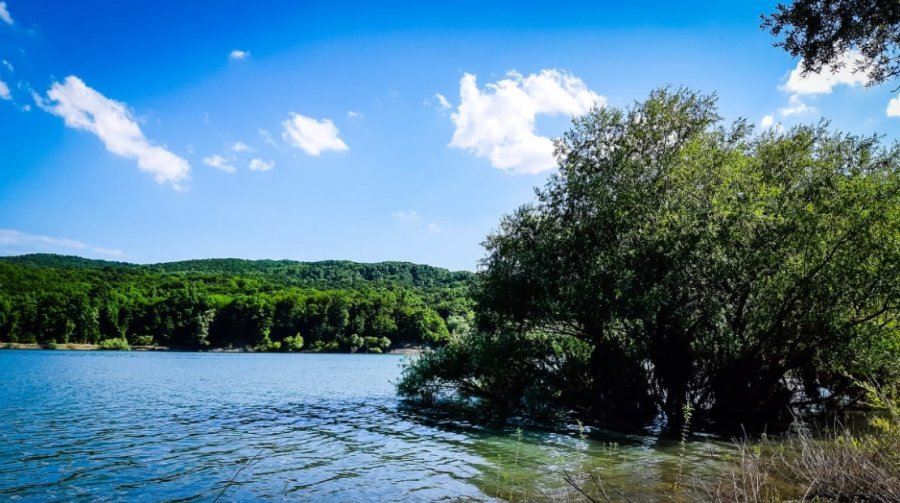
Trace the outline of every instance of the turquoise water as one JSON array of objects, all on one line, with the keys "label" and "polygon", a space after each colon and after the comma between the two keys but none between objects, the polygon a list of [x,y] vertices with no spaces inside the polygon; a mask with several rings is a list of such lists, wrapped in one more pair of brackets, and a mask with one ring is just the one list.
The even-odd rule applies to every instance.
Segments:
[{"label": "turquoise water", "polygon": [[[501,497],[551,498],[566,490],[560,479],[561,471],[600,467],[635,498],[670,483],[679,458],[674,446],[639,437],[599,437],[570,432],[519,431],[471,426],[417,415],[399,404],[392,383],[399,375],[402,357],[387,355],[271,354],[42,351],[0,350],[0,501],[314,501],[481,501]],[[691,462],[703,464],[721,455],[713,446],[690,449]]]}]

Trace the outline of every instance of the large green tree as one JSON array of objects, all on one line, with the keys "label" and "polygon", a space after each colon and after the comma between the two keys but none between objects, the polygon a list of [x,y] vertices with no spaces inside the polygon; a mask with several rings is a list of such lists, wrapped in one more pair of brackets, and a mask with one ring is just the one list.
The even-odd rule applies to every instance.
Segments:
[{"label": "large green tree", "polygon": [[716,420],[728,423],[783,419],[796,401],[822,401],[842,393],[846,373],[882,375],[898,360],[900,344],[900,154],[896,146],[882,147],[878,139],[833,133],[823,124],[755,135],[744,121],[722,126],[713,97],[684,90],[661,89],[627,109],[599,108],[578,119],[557,145],[560,169],[537,194],[537,199],[504,218],[498,231],[488,237],[477,296],[481,330],[489,332],[535,332],[579,339],[590,344],[592,390],[585,400],[595,416],[628,421],[661,410],[675,423],[688,403]]}]

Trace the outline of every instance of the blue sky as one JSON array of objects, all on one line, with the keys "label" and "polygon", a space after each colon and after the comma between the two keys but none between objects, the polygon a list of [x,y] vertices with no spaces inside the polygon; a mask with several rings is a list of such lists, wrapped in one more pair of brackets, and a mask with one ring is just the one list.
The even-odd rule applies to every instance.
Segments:
[{"label": "blue sky", "polygon": [[890,84],[868,88],[860,75],[827,73],[799,78],[796,61],[772,45],[773,39],[759,28],[759,14],[773,10],[775,2],[539,2],[460,2],[413,7],[396,2],[157,2],[4,0],[0,7],[0,254],[51,252],[144,263],[208,257],[298,259],[402,260],[473,271],[483,254],[480,243],[504,215],[528,200],[554,169],[547,145],[567,128],[570,118],[594,104],[620,106],[645,98],[653,88],[671,83],[718,94],[721,114],[729,121],[743,116],[763,129],[829,118],[837,129],[859,133],[878,132],[893,140],[900,131],[900,103]]}]

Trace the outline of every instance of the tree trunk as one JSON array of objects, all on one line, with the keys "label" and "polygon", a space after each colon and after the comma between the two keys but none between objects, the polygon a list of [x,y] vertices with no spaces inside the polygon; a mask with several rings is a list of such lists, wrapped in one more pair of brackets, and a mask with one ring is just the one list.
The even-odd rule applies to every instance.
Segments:
[{"label": "tree trunk", "polygon": [[640,429],[655,415],[655,407],[649,393],[649,379],[641,365],[614,343],[602,341],[595,344],[591,357],[592,389],[590,402],[592,419],[628,429]]}]

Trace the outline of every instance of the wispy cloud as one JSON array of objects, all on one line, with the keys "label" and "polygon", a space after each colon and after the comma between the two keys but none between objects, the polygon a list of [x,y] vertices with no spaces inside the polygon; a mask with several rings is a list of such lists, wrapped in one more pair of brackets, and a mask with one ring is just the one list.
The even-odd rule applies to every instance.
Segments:
[{"label": "wispy cloud", "polygon": [[435,93],[434,98],[436,99],[441,110],[447,110],[453,107],[451,105],[446,97],[439,93]]},{"label": "wispy cloud", "polygon": [[229,52],[229,59],[234,60],[243,60],[249,58],[251,54],[250,51],[240,50],[236,49]]},{"label": "wispy cloud", "polygon": [[345,151],[349,148],[345,142],[339,138],[339,130],[330,119],[317,120],[297,113],[292,112],[287,120],[282,123],[283,128],[282,137],[287,143],[300,149],[312,156],[319,156],[322,152],[331,151]]},{"label": "wispy cloud", "polygon": [[407,221],[411,222],[418,221],[422,220],[422,218],[416,211],[412,210],[406,210],[404,211],[396,211],[391,214],[392,217],[398,220],[403,221]]},{"label": "wispy cloud", "polygon": [[14,22],[9,11],[7,7],[6,2],[0,1],[0,20],[10,25],[14,24]]},{"label": "wispy cloud", "polygon": [[488,158],[494,167],[513,173],[538,173],[552,169],[556,166],[552,139],[536,133],[535,123],[537,115],[582,115],[595,106],[605,106],[606,99],[589,89],[582,80],[568,73],[547,68],[538,73],[525,76],[511,71],[506,78],[486,85],[484,91],[478,88],[475,75],[465,73],[460,82],[460,105],[450,117],[456,127],[449,146],[465,149],[480,157]]},{"label": "wispy cloud", "polygon": [[219,155],[211,155],[203,159],[203,163],[214,168],[222,171],[228,173],[235,173],[236,169],[228,160],[223,157]]},{"label": "wispy cloud", "polygon": [[34,93],[34,98],[39,107],[48,112],[63,118],[67,126],[94,133],[111,153],[128,158],[137,160],[139,169],[151,173],[157,183],[171,183],[175,189],[181,190],[179,183],[188,177],[190,166],[186,160],[174,154],[162,146],[151,143],[145,136],[125,104],[108,98],[88,86],[78,77],[68,75],[63,83],[55,82],[48,91],[45,99]]},{"label": "wispy cloud", "polygon": [[11,97],[10,90],[7,84],[2,80],[0,80],[0,99],[5,100],[11,100]]},{"label": "wispy cloud", "polygon": [[230,146],[231,151],[236,153],[247,152],[253,150],[249,146],[244,143],[240,141],[237,141]]},{"label": "wispy cloud", "polygon": [[361,118],[365,115],[364,114],[360,112],[352,110],[351,110],[347,112],[347,116],[350,118]]},{"label": "wispy cloud", "polygon": [[271,146],[277,146],[277,144],[268,130],[261,128],[258,129],[258,133],[263,142]]},{"label": "wispy cloud", "polygon": [[253,158],[249,163],[249,168],[254,171],[267,171],[271,170],[274,166],[275,162],[271,160],[265,160],[258,158]]},{"label": "wispy cloud", "polygon": [[0,247],[20,247],[26,249],[16,251],[62,251],[88,253],[110,257],[119,257],[123,255],[122,250],[90,245],[73,239],[52,237],[48,236],[31,234],[11,229],[0,229]]},{"label": "wispy cloud", "polygon": [[437,233],[441,232],[440,226],[434,222],[425,223],[426,219],[415,210],[402,210],[391,213],[391,217],[396,220],[415,227],[419,229],[423,228],[432,233]]}]

